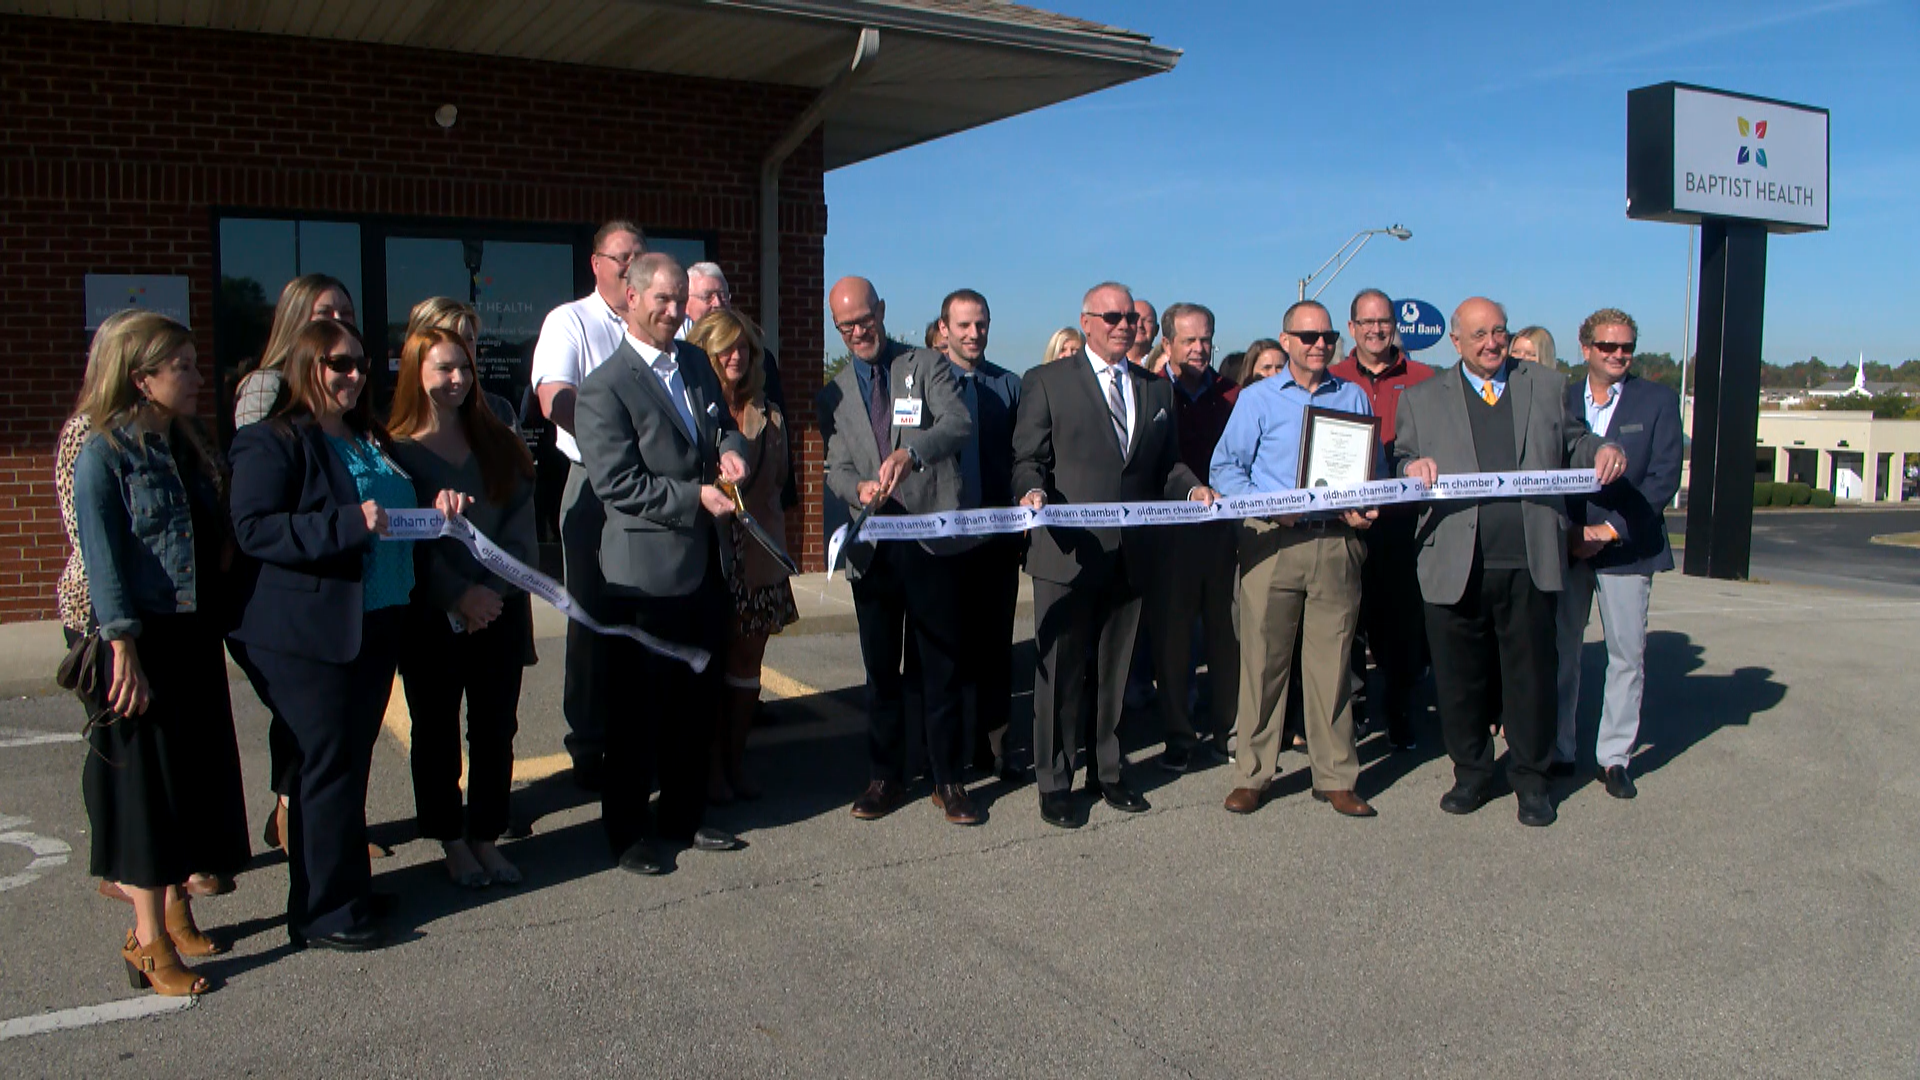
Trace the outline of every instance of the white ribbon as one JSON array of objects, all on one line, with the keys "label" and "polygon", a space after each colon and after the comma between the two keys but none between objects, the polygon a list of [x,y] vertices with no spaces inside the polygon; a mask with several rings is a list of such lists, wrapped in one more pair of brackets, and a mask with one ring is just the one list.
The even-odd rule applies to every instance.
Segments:
[{"label": "white ribbon", "polygon": [[[1357,484],[1299,489],[1265,494],[1223,496],[1209,505],[1187,500],[1048,505],[1036,511],[1021,506],[905,515],[867,517],[858,538],[861,542],[912,540],[1018,533],[1038,527],[1127,528],[1359,509],[1392,504],[1455,499],[1479,499],[1593,493],[1601,487],[1591,468],[1454,474],[1441,476],[1433,487],[1409,478],[1378,480]],[[849,538],[849,526],[843,524],[829,539],[826,565],[831,575]]]},{"label": "white ribbon", "polygon": [[589,616],[558,582],[512,557],[460,516],[449,518],[436,509],[388,510],[388,530],[383,539],[398,541],[426,541],[448,537],[463,543],[482,566],[512,584],[541,599],[596,634],[626,636],[652,652],[684,662],[696,673],[703,672],[712,658],[707,650],[666,641],[630,625],[606,626]]}]

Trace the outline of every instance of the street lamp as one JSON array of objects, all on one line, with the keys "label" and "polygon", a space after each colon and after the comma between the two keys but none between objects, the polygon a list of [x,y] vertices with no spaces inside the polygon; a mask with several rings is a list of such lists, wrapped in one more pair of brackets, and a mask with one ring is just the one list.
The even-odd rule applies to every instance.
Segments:
[{"label": "street lamp", "polygon": [[1385,228],[1363,230],[1355,234],[1312,274],[1299,280],[1299,300],[1309,299],[1307,292],[1308,286],[1338,260],[1338,264],[1333,271],[1313,292],[1313,299],[1317,297],[1358,253],[1375,234],[1385,234],[1402,241],[1410,240],[1412,232],[1399,223]]}]

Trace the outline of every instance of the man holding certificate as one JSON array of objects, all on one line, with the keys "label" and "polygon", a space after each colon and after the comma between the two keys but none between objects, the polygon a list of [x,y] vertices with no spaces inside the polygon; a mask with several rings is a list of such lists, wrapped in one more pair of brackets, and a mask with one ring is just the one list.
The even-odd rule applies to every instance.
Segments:
[{"label": "man holding certificate", "polygon": [[[1344,511],[1243,519],[1238,535],[1241,673],[1236,725],[1235,787],[1224,803],[1229,812],[1245,814],[1258,810],[1276,773],[1295,647],[1299,643],[1304,725],[1311,765],[1314,797],[1347,816],[1370,817],[1376,812],[1353,791],[1359,774],[1347,664],[1358,621],[1364,548],[1358,534],[1375,520],[1377,511]],[[1358,387],[1327,374],[1339,337],[1324,306],[1304,300],[1286,310],[1281,341],[1288,363],[1280,373],[1244,389],[1213,455],[1209,480],[1222,495],[1268,494],[1314,486],[1335,486],[1377,479],[1380,461],[1375,420],[1367,397]]]}]

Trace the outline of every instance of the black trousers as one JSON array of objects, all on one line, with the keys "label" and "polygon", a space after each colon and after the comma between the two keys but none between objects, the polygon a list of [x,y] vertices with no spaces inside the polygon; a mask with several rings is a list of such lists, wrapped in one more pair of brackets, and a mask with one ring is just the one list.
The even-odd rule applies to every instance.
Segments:
[{"label": "black trousers", "polygon": [[287,838],[290,859],[288,921],[290,932],[306,936],[331,934],[359,926],[370,920],[371,871],[367,846],[366,795],[373,752],[390,695],[406,619],[404,606],[364,614],[361,651],[351,663],[335,664],[256,647],[247,650],[263,679],[259,689],[271,709],[283,718],[294,740]]},{"label": "black trousers", "polygon": [[[1143,627],[1139,636],[1152,638],[1153,669],[1159,686],[1158,702],[1167,746],[1189,750],[1199,741],[1224,737],[1234,731],[1240,678],[1240,649],[1232,614],[1237,568],[1237,526],[1231,522],[1204,523],[1156,528],[1166,561],[1156,566],[1142,612],[1149,629]],[[1208,731],[1197,731],[1187,702],[1194,671],[1193,628],[1197,618],[1204,627],[1205,653],[1212,695]]]},{"label": "black trousers", "polygon": [[[1039,791],[1044,794],[1070,790],[1074,773],[1073,755],[1085,737],[1091,751],[1088,769],[1103,785],[1121,782],[1121,756],[1118,735],[1126,678],[1143,603],[1117,563],[1107,577],[1070,585],[1038,579],[1033,580],[1038,658],[1034,698],[1034,759]],[[1090,676],[1096,686],[1092,733],[1084,732],[1083,696]]]},{"label": "black trousers", "polygon": [[[686,843],[703,822],[706,800],[710,731],[722,705],[723,646],[734,608],[723,579],[718,548],[709,549],[707,572],[692,594],[675,597],[641,597],[611,593],[604,600],[610,623],[636,626],[663,640],[705,648],[713,655],[704,672],[697,673],[680,660],[655,654],[629,638],[612,634],[604,637],[606,661],[599,673],[601,694],[610,707],[604,736],[606,779],[602,794],[602,823],[614,856],[648,835],[673,843]],[[657,782],[660,798],[648,829],[649,796]]]},{"label": "black trousers", "polygon": [[904,783],[907,757],[906,716],[903,701],[905,642],[912,637],[919,676],[928,767],[936,785],[959,783],[964,767],[961,714],[960,635],[962,596],[955,557],[931,555],[914,542],[887,542],[877,545],[873,561],[852,586],[867,688],[870,774],[871,780]]},{"label": "black trousers", "polygon": [[[603,754],[608,717],[619,699],[605,700],[599,694],[602,676],[609,666],[607,643],[614,639],[595,633],[571,619],[567,622],[562,708],[569,729],[562,742],[574,762],[593,762]],[[570,595],[594,618],[607,621],[603,598],[605,587],[597,558],[606,509],[592,490],[582,465],[570,464],[561,503],[560,525],[566,587]]]},{"label": "black trousers", "polygon": [[1451,605],[1426,604],[1425,613],[1445,745],[1454,764],[1457,783],[1483,791],[1492,780],[1494,762],[1491,724],[1502,721],[1510,752],[1508,776],[1516,794],[1546,794],[1557,723],[1557,659],[1554,596],[1536,588],[1527,569],[1482,569],[1477,558],[1461,601]]},{"label": "black trousers", "polygon": [[[1376,719],[1384,719],[1389,738],[1401,744],[1411,738],[1410,714],[1412,693],[1423,665],[1426,643],[1422,602],[1417,575],[1418,544],[1415,539],[1417,515],[1391,512],[1360,533],[1368,550],[1363,566],[1360,630],[1382,676],[1383,701],[1369,704]],[[1356,649],[1356,671],[1364,677],[1363,656]]]},{"label": "black trousers", "polygon": [[976,548],[946,559],[953,567],[958,589],[958,660],[961,684],[973,688],[975,704],[973,741],[975,761],[989,767],[994,757],[1004,753],[1012,699],[1012,629],[1016,613],[1021,553],[1017,537],[995,537]]},{"label": "black trousers", "polygon": [[[500,617],[481,631],[454,633],[446,613],[421,602],[410,605],[408,644],[398,664],[412,724],[410,762],[419,832],[426,839],[493,841],[506,831],[519,700],[531,622],[529,598],[523,594],[507,599]],[[467,790],[464,812],[459,782],[461,771],[460,706],[464,695],[467,709]]]},{"label": "black trousers", "polygon": [[[283,718],[269,705],[269,786],[274,794],[282,796],[289,794],[294,778],[297,774],[298,744]],[[242,671],[256,695],[265,703],[269,701],[263,687],[264,677],[243,642],[228,638],[226,642],[227,650]]]}]

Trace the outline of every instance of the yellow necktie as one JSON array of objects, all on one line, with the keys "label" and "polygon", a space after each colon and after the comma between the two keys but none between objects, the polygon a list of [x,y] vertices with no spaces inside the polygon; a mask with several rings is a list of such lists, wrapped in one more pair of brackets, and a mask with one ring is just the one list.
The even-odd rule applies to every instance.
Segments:
[{"label": "yellow necktie", "polygon": [[1496,405],[1499,397],[1494,385],[1491,382],[1483,383],[1482,392],[1482,398],[1490,405]]}]

